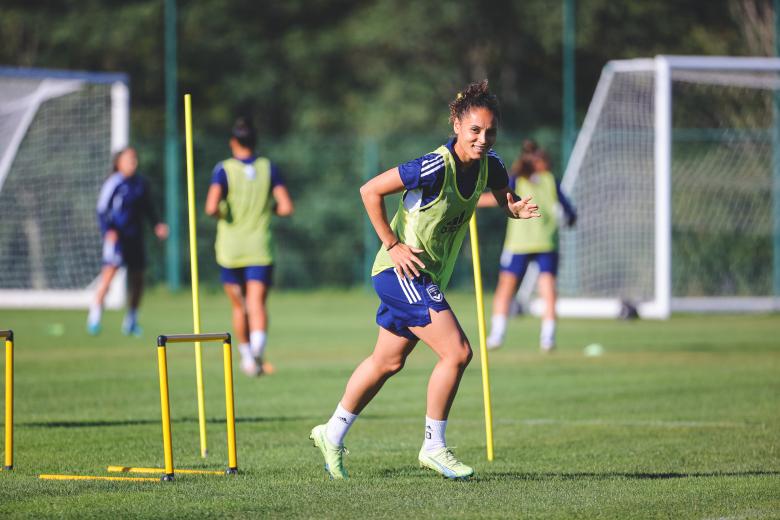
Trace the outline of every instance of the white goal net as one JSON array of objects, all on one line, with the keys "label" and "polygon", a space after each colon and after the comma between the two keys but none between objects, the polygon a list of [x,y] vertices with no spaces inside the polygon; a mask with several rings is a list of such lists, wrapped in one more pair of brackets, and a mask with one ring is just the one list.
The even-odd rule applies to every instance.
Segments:
[{"label": "white goal net", "polygon": [[[129,94],[126,76],[119,74],[101,74],[0,67],[0,307],[86,307],[91,299],[91,290],[101,269],[101,244],[96,219],[96,201],[101,184],[109,173],[112,152],[128,144]],[[109,306],[121,305],[124,299],[124,285],[119,279],[105,302]]]},{"label": "white goal net", "polygon": [[562,267],[559,279],[560,314],[588,316],[616,316],[623,300],[634,304],[642,317],[666,318],[673,311],[780,311],[778,292],[780,276],[780,141],[778,107],[780,103],[780,59],[660,56],[654,59],[612,61],[605,67],[561,184],[577,206],[579,217],[576,228],[561,232]]}]

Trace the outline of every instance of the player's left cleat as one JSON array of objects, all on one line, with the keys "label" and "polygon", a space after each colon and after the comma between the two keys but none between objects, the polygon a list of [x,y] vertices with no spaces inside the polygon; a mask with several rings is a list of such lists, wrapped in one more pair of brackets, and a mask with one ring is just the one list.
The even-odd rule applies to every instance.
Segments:
[{"label": "player's left cleat", "polygon": [[343,465],[343,455],[349,453],[344,446],[336,446],[329,441],[326,435],[327,424],[323,424],[314,427],[311,431],[310,438],[313,442],[315,447],[319,448],[325,460],[325,470],[332,480],[348,479],[348,475]]},{"label": "player's left cleat", "polygon": [[138,321],[132,321],[124,320],[121,329],[123,335],[128,336],[141,337],[143,334],[143,330],[137,322]]},{"label": "player's left cleat", "polygon": [[418,459],[421,467],[430,469],[440,474],[446,478],[457,480],[467,480],[474,475],[474,469],[460,462],[454,455],[451,448],[445,447],[433,452],[429,452],[423,447],[420,451]]}]

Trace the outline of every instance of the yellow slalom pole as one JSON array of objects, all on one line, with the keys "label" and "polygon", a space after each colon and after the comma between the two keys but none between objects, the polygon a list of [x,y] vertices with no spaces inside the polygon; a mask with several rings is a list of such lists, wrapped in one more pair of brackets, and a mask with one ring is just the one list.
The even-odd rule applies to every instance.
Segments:
[{"label": "yellow slalom pole", "polygon": [[14,347],[12,334],[5,339],[5,441],[4,464],[3,469],[8,471],[13,469],[13,407],[14,369],[13,365],[14,359],[14,355],[13,351]]},{"label": "yellow slalom pole", "polygon": [[149,477],[121,477],[99,476],[69,475],[45,474],[38,475],[40,480],[64,480],[68,481],[73,480],[98,481],[118,481],[141,482],[160,482],[160,479]]},{"label": "yellow slalom pole", "polygon": [[158,344],[157,352],[158,354],[158,365],[160,392],[163,438],[165,474],[162,480],[172,481],[174,477],[174,473],[172,449],[172,439],[170,413],[167,360],[166,346]]},{"label": "yellow slalom pole", "polygon": [[227,341],[223,343],[223,355],[225,388],[226,410],[228,453],[229,462],[226,474],[233,474],[237,473],[237,461],[236,438],[235,423],[234,400],[234,392],[232,372],[232,360],[231,343]]},{"label": "yellow slalom pole", "polygon": [[[193,321],[193,333],[200,334],[199,291],[198,260],[196,226],[196,208],[194,182],[191,95],[187,93],[184,97],[185,111],[186,172],[187,176],[189,229],[191,276]],[[197,400],[200,437],[200,451],[203,458],[207,457],[207,440],[203,375],[201,342],[195,342],[196,374]]]},{"label": "yellow slalom pole", "polygon": [[488,461],[492,461],[494,457],[493,444],[493,426],[489,379],[488,356],[486,344],[486,330],[483,295],[481,269],[478,240],[478,234],[476,217],[474,213],[469,224],[476,297],[481,367],[485,417],[487,456]]},{"label": "yellow slalom pole", "polygon": [[[162,474],[166,472],[165,468],[152,468],[138,467],[116,466],[107,466],[107,472],[120,473],[132,473],[149,474],[158,473]],[[208,475],[223,476],[224,472],[220,471],[208,470],[182,469],[176,469],[174,473],[179,474]]]}]

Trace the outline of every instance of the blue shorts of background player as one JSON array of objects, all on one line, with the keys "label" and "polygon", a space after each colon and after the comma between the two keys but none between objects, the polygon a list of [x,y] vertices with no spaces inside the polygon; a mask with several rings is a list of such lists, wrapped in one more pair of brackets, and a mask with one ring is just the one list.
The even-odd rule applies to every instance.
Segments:
[{"label": "blue shorts of background player", "polygon": [[246,267],[219,267],[219,278],[223,284],[228,283],[232,283],[238,285],[244,285],[248,280],[252,280],[264,283],[267,287],[271,287],[274,270],[274,265],[250,265]]},{"label": "blue shorts of background player", "polygon": [[557,277],[559,259],[559,255],[557,251],[537,253],[515,254],[505,250],[501,255],[500,262],[501,271],[506,271],[512,273],[520,279],[522,279],[530,262],[534,260],[537,264],[541,273],[549,273]]},{"label": "blue shorts of background player", "polygon": [[372,277],[374,288],[381,301],[376,316],[376,323],[381,327],[397,335],[410,339],[418,339],[408,328],[431,324],[430,309],[438,312],[451,309],[440,289],[427,275],[423,274],[411,280],[397,273],[392,268],[381,272]]},{"label": "blue shorts of background player", "polygon": [[220,266],[220,279],[223,284],[234,284],[244,286],[248,280],[258,281],[265,284],[268,288],[272,286],[273,265],[265,265],[263,266],[258,265],[235,268],[228,268]]}]

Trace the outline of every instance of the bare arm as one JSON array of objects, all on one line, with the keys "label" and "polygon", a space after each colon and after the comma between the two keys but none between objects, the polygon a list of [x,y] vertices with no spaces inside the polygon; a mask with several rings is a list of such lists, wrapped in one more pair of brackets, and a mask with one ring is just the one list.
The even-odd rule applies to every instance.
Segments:
[{"label": "bare arm", "polygon": [[291,216],[294,211],[294,206],[288,190],[285,185],[277,185],[271,190],[276,203],[275,212],[277,216],[284,217]]},{"label": "bare arm", "polygon": [[477,208],[492,207],[496,207],[499,205],[497,201],[497,197],[495,196],[495,192],[491,193],[486,192],[481,194],[477,204]]},{"label": "bare arm", "polygon": [[220,218],[219,209],[219,204],[222,198],[222,185],[215,183],[210,185],[207,195],[205,210],[206,214],[216,218]]},{"label": "bare arm", "polygon": [[398,168],[395,167],[371,179],[360,188],[360,193],[369,218],[385,249],[388,250],[397,272],[411,278],[419,276],[418,266],[424,268],[424,264],[416,255],[424,250],[410,247],[405,244],[401,243],[391,228],[386,215],[384,201],[386,195],[401,192],[404,188]]}]

